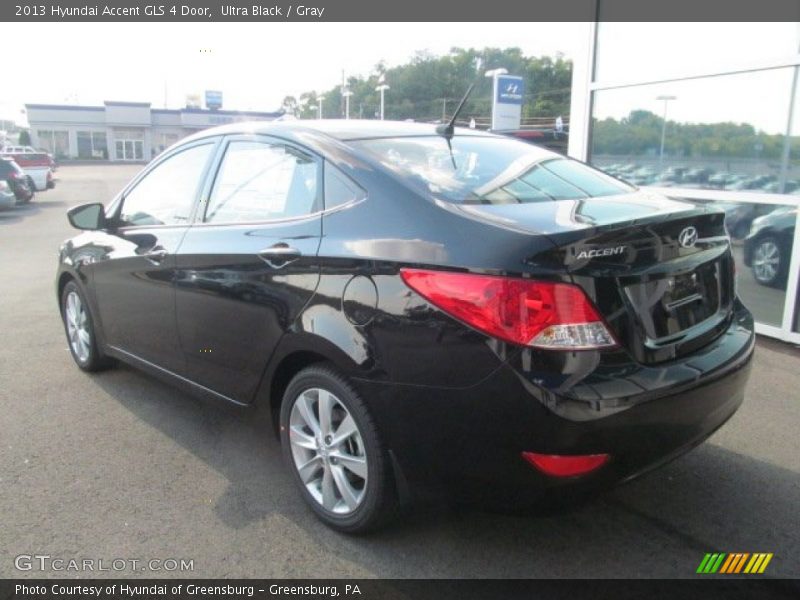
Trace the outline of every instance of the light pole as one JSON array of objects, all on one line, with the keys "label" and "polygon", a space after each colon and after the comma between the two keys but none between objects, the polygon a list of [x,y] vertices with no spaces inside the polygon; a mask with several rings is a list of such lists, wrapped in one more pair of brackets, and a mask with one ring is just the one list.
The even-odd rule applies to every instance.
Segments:
[{"label": "light pole", "polygon": [[659,171],[663,170],[663,160],[665,140],[667,117],[667,109],[669,101],[678,99],[677,97],[672,95],[660,95],[655,99],[664,101],[662,129],[659,159]]},{"label": "light pole", "polygon": [[349,112],[350,98],[353,94],[353,92],[349,90],[343,90],[342,95],[345,99],[345,119],[349,121]]},{"label": "light pole", "polygon": [[323,102],[325,98],[325,95],[319,95],[317,96],[318,106],[318,119],[322,119],[323,115]]},{"label": "light pole", "polygon": [[384,94],[386,90],[390,89],[390,86],[385,83],[385,74],[382,73],[378,79],[378,86],[374,89],[380,92],[380,120],[384,120]]}]

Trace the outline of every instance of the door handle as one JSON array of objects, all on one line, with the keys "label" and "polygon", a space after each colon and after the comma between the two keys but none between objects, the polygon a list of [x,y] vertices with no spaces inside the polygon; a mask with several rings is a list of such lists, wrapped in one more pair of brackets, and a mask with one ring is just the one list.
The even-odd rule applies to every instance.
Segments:
[{"label": "door handle", "polygon": [[257,256],[272,268],[279,269],[287,265],[301,257],[301,251],[284,243],[279,243],[259,252]]},{"label": "door handle", "polygon": [[145,258],[152,263],[157,265],[161,263],[169,254],[166,250],[162,249],[155,250],[155,249],[144,254]]}]

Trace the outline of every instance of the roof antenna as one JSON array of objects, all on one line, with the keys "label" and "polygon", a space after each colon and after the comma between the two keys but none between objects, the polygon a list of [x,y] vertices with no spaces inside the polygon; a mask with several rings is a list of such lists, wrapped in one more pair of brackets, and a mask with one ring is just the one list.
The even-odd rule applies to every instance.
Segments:
[{"label": "roof antenna", "polygon": [[456,120],[470,95],[475,85],[475,81],[470,85],[461,101],[455,111],[449,123],[445,124],[441,124],[436,127],[436,133],[445,136],[449,140],[454,134],[454,129]]}]

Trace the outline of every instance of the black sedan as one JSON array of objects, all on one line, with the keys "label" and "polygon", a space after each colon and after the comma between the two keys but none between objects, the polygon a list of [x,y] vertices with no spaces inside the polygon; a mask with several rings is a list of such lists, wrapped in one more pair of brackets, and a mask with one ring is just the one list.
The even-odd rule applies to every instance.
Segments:
[{"label": "black sedan", "polygon": [[164,152],[107,205],[87,204],[69,211],[71,224],[86,231],[61,246],[56,288],[71,354],[80,369],[95,371],[122,360],[202,396],[244,406],[259,404],[271,413],[289,467],[305,501],[327,525],[350,532],[374,528],[422,490],[445,490],[459,500],[483,500],[514,507],[580,498],[660,465],[699,444],[732,416],[741,403],[754,344],[753,319],[735,295],[733,263],[722,212],[642,192],[581,163],[505,136],[419,124],[358,121],[307,121],[232,125],[200,132]]}]

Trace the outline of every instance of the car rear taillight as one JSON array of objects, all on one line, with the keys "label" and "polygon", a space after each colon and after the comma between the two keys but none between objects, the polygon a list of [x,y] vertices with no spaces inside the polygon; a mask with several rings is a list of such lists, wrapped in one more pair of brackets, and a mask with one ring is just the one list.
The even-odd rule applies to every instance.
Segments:
[{"label": "car rear taillight", "polygon": [[541,454],[530,452],[522,452],[522,457],[540,471],[552,477],[572,477],[585,475],[600,468],[608,462],[611,457],[607,454],[575,455],[559,455]]},{"label": "car rear taillight", "polygon": [[431,303],[452,316],[489,335],[517,344],[549,349],[572,350],[606,348],[617,346],[616,342],[597,311],[581,288],[570,284],[464,273],[403,268],[400,273],[405,283]]}]

